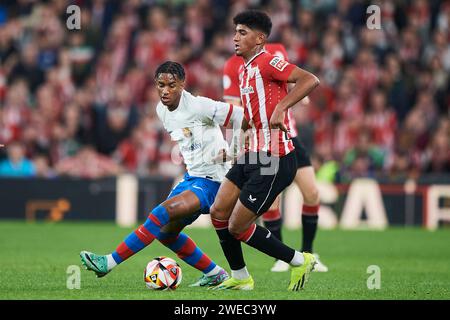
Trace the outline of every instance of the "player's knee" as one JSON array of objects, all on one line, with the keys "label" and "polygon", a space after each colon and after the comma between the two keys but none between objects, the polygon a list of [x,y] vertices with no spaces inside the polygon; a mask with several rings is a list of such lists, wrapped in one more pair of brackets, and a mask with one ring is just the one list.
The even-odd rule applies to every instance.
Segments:
[{"label": "player's knee", "polygon": [[217,219],[217,217],[219,214],[219,213],[215,206],[213,204],[210,208],[210,215],[211,219]]},{"label": "player's knee", "polygon": [[306,189],[303,194],[305,204],[310,205],[317,205],[319,202],[319,192],[316,186]]},{"label": "player's knee", "polygon": [[224,210],[220,210],[218,207],[213,204],[210,209],[210,214],[212,219],[221,220],[228,220],[228,218],[227,214]]}]

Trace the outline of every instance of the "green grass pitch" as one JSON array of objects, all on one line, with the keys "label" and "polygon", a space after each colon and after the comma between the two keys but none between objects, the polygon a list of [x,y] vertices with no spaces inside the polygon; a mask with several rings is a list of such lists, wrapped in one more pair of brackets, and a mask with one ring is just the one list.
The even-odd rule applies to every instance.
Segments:
[{"label": "green grass pitch", "polygon": [[[204,288],[189,288],[188,284],[194,282],[201,273],[186,264],[157,241],[118,267],[105,277],[98,280],[93,273],[81,268],[81,289],[67,289],[68,267],[72,265],[81,267],[79,252],[84,249],[102,254],[111,252],[133,230],[118,227],[111,223],[33,223],[2,221],[0,225],[0,299],[70,299],[120,299],[211,300],[226,299],[230,300],[267,299],[283,300],[322,299],[328,300],[357,299],[450,299],[450,230],[446,229],[432,232],[417,228],[392,228],[385,231],[367,231],[319,230],[315,242],[315,247],[331,271],[327,273],[313,273],[304,290],[297,292],[287,292],[289,273],[270,273],[273,259],[244,245],[244,253],[248,267],[255,279],[255,290],[246,292],[234,291],[209,291]],[[154,257],[164,255],[177,259],[183,269],[183,279],[181,286],[175,291],[153,291],[146,289],[143,279],[143,271],[146,263]],[[187,229],[186,231],[203,250],[220,265],[228,267],[213,229]],[[372,264],[380,267],[380,289],[368,289],[367,283],[372,274],[367,271]],[[294,248],[300,245],[301,230],[284,230],[285,241]]]}]

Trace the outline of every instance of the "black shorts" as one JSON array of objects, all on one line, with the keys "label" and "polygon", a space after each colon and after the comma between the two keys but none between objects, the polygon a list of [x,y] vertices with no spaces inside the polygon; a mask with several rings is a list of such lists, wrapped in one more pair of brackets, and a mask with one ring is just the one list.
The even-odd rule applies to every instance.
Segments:
[{"label": "black shorts", "polygon": [[294,152],[295,152],[297,164],[297,168],[299,169],[305,167],[311,166],[312,164],[311,163],[309,154],[301,142],[298,137],[296,137],[291,139],[295,148]]},{"label": "black shorts", "polygon": [[291,184],[295,177],[297,168],[295,153],[291,152],[287,155],[280,158],[276,157],[271,157],[265,153],[248,152],[239,158],[225,177],[235,184],[241,191],[239,198],[245,207],[252,211],[258,216],[266,212],[270,207],[280,193]]}]

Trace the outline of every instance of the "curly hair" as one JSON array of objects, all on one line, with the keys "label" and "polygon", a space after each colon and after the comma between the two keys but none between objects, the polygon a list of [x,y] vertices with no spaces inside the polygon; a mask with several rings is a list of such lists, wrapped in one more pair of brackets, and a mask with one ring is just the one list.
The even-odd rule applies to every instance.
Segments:
[{"label": "curly hair", "polygon": [[270,35],[272,24],[270,17],[264,12],[256,10],[248,10],[239,13],[233,18],[233,22],[235,25],[240,24],[247,26],[251,29],[255,29],[263,32],[267,37]]},{"label": "curly hair", "polygon": [[185,71],[183,67],[180,63],[172,61],[167,61],[158,66],[158,67],[155,72],[155,74],[154,78],[157,79],[160,73],[167,73],[171,74],[176,78],[179,80],[184,80],[185,78]]}]

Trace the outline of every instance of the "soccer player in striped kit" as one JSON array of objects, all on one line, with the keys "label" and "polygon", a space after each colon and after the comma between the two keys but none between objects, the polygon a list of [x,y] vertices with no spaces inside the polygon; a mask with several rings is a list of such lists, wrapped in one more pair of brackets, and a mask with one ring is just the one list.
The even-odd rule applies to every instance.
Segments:
[{"label": "soccer player in striped kit", "polygon": [[[116,266],[132,256],[157,239],[172,250],[187,263],[203,272],[202,278],[190,286],[208,286],[217,285],[228,278],[227,272],[216,264],[185,234],[181,232],[184,227],[192,223],[202,214],[208,214],[222,180],[231,167],[231,163],[223,161],[224,152],[233,154],[239,152],[239,140],[243,115],[243,109],[230,104],[192,95],[184,89],[185,77],[184,69],[179,63],[168,61],[158,67],[155,74],[155,79],[161,102],[157,106],[157,114],[173,141],[177,142],[187,168],[187,172],[182,180],[171,192],[166,200],[151,210],[147,220],[134,231],[109,255],[99,255],[86,251],[80,253],[82,263],[99,277],[105,276]],[[219,126],[226,127],[230,122],[233,126],[233,136],[230,147],[225,140]]]},{"label": "soccer player in striped kit", "polygon": [[[240,94],[244,111],[243,130],[251,130],[248,149],[235,163],[222,183],[213,205],[210,210],[212,221],[218,235],[222,249],[230,265],[232,277],[213,289],[253,290],[254,282],[245,265],[239,240],[244,242],[262,252],[291,265],[291,277],[288,289],[294,291],[303,288],[316,263],[315,258],[311,253],[297,251],[284,244],[263,227],[255,224],[256,219],[269,209],[279,194],[292,183],[296,174],[297,166],[293,143],[290,136],[290,127],[287,110],[308,95],[320,83],[316,76],[266,52],[264,46],[272,25],[270,18],[262,11],[245,11],[235,16],[233,21],[236,26],[234,40],[236,54],[244,59],[244,67],[240,81]],[[296,83],[288,94],[288,83]]]},{"label": "soccer player in striped kit", "polygon": [[[302,194],[303,200],[303,204],[301,216],[302,224],[302,252],[306,251],[313,254],[313,243],[317,231],[319,203],[319,196],[314,172],[309,155],[299,138],[294,117],[291,113],[292,109],[288,109],[288,114],[290,125],[292,141],[295,147],[295,151],[297,162],[297,171],[294,181]],[[223,78],[224,100],[235,105],[241,105],[239,83],[239,75],[243,69],[244,60],[241,56],[234,55],[226,61],[223,71]],[[267,212],[263,213],[261,217],[265,227],[282,242],[282,216],[279,208],[280,204],[280,195],[274,202]],[[288,61],[288,54],[282,43],[268,43],[263,48],[269,53],[279,57],[283,60]],[[276,260],[271,270],[274,272],[284,272],[289,270],[289,265],[281,260]],[[314,269],[315,272],[328,272],[328,267],[321,262],[317,253],[314,254],[317,263]],[[309,98],[305,97],[301,102],[302,103]]]}]

